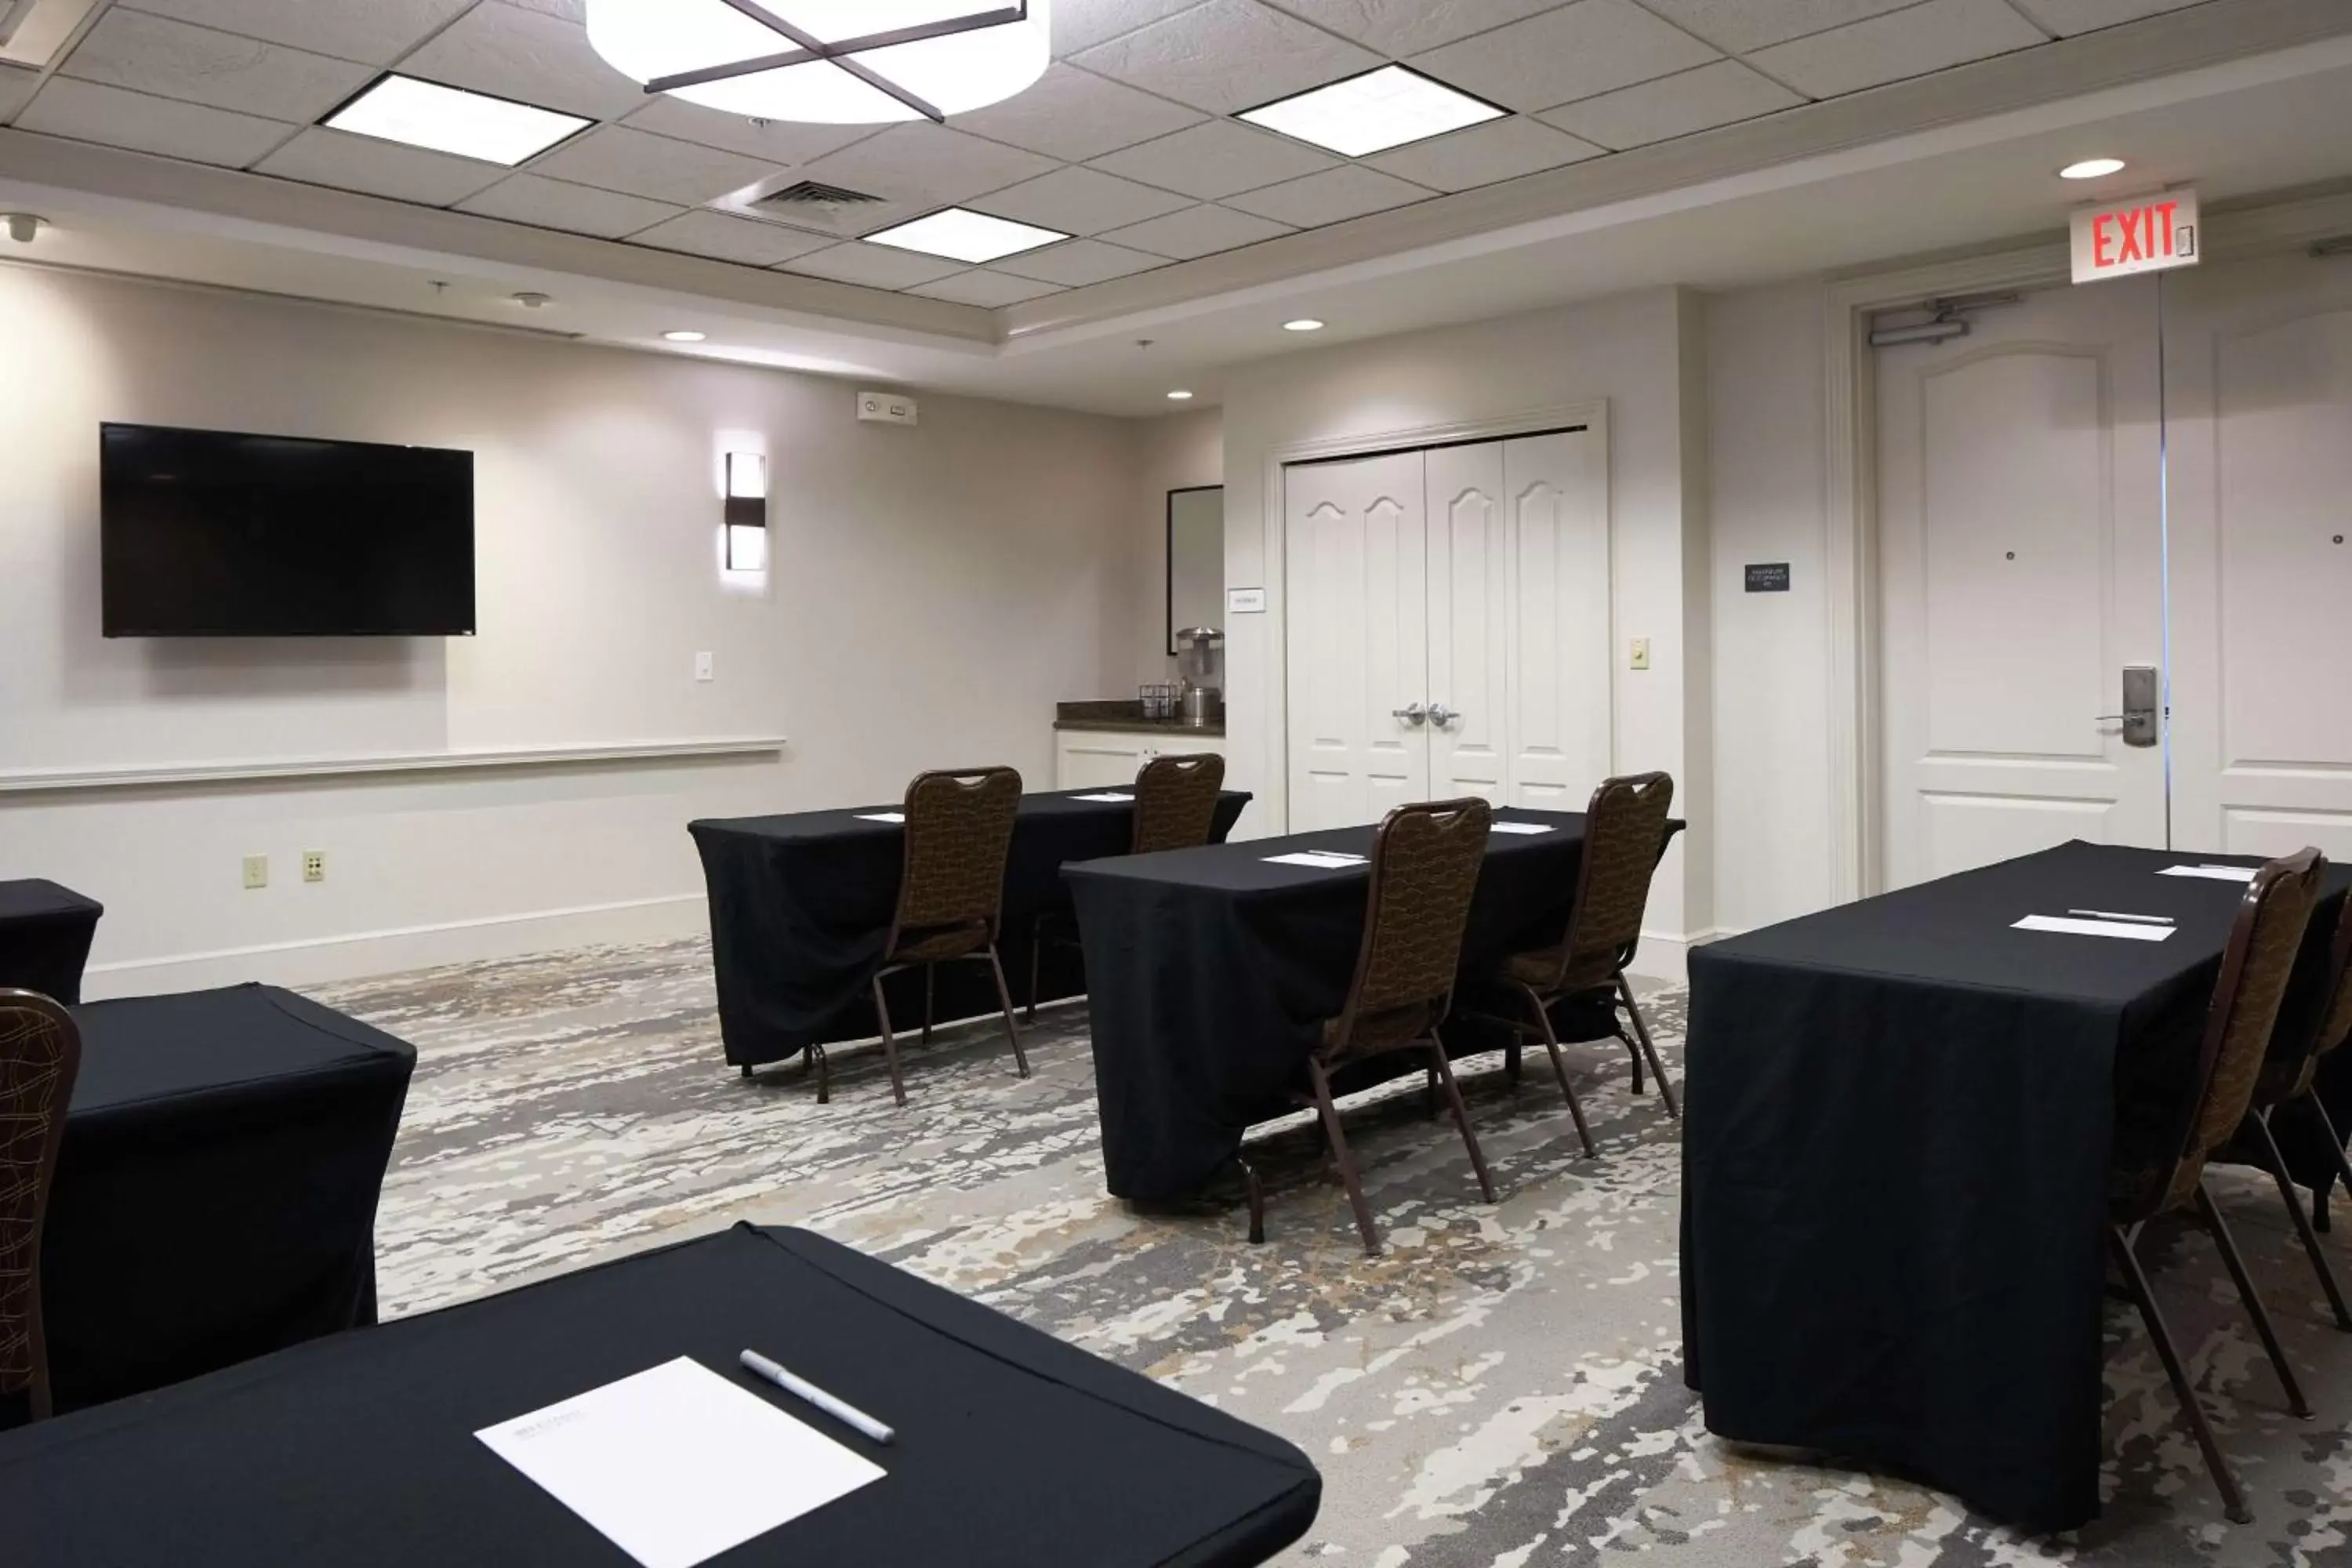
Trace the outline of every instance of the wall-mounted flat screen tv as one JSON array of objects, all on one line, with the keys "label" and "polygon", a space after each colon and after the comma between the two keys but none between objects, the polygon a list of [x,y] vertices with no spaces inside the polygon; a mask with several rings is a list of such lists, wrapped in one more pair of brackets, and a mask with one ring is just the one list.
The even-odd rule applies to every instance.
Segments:
[{"label": "wall-mounted flat screen tv", "polygon": [[102,629],[106,637],[280,637],[466,636],[476,630],[472,453],[465,451],[108,423],[101,426]]}]

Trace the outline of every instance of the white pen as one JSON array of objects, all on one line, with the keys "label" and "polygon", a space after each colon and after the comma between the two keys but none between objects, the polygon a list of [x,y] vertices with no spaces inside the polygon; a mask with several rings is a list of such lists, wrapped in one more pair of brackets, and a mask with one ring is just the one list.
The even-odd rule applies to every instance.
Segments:
[{"label": "white pen", "polygon": [[2076,909],[2067,911],[2070,915],[2149,924],[2172,925],[2176,923],[2172,918],[2090,910]]},{"label": "white pen", "polygon": [[739,1354],[740,1364],[757,1376],[802,1399],[856,1429],[877,1444],[890,1445],[896,1437],[894,1429],[800,1377],[771,1359],[747,1348]]}]

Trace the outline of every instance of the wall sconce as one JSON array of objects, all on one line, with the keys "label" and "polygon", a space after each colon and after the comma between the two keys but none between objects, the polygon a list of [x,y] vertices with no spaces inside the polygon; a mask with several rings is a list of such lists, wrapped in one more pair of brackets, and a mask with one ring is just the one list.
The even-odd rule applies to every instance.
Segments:
[{"label": "wall sconce", "polygon": [[726,483],[726,569],[737,572],[765,572],[768,556],[766,462],[764,453],[729,452],[725,459]]}]

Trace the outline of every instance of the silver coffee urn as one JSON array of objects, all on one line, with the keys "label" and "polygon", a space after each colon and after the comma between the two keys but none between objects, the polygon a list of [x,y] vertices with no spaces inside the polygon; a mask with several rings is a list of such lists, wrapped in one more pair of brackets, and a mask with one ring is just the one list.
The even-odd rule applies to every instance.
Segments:
[{"label": "silver coffee urn", "polygon": [[1198,727],[1221,722],[1223,715],[1222,693],[1222,630],[1213,627],[1196,626],[1175,633],[1181,688],[1179,711],[1182,724]]}]

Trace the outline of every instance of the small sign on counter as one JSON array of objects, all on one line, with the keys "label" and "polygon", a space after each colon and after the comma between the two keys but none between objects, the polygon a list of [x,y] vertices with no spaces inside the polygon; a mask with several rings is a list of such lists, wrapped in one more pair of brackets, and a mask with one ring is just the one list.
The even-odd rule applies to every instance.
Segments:
[{"label": "small sign on counter", "polygon": [[1787,563],[1748,563],[1744,567],[1744,586],[1747,593],[1783,593],[1790,590],[1790,565]]}]

